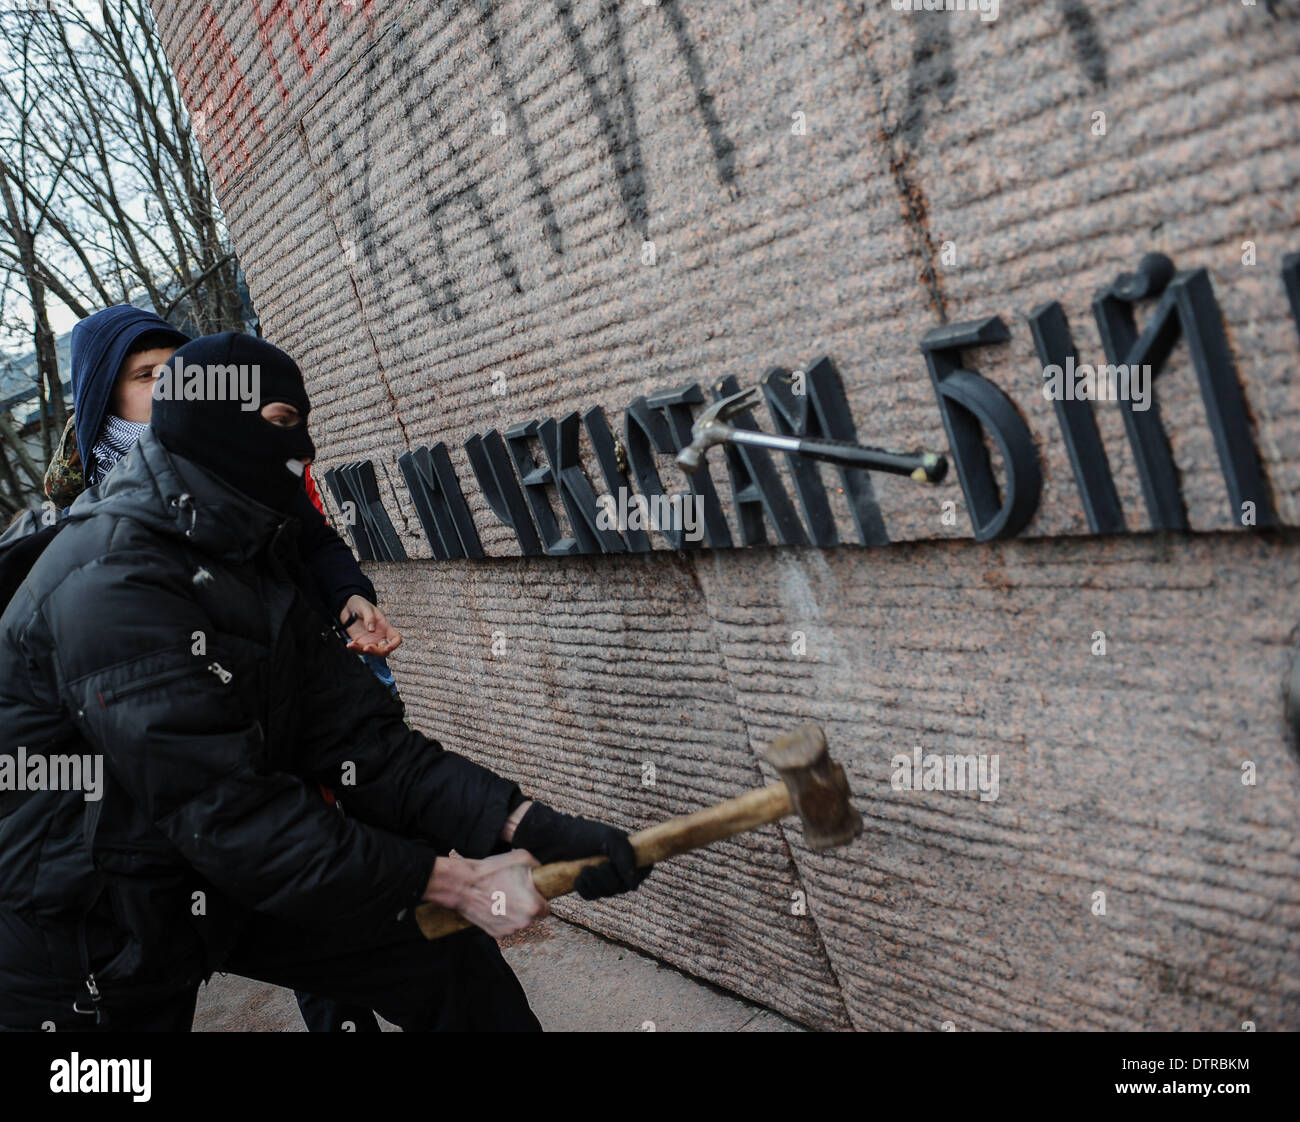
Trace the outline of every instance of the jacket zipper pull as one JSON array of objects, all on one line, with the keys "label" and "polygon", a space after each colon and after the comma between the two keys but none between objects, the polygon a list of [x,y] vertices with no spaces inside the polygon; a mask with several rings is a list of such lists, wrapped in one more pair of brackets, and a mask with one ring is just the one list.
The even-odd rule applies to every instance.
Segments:
[{"label": "jacket zipper pull", "polygon": [[85,983],[90,996],[91,1009],[83,1009],[80,1005],[80,999],[74,1001],[73,1007],[75,1012],[82,1015],[95,1015],[95,1025],[102,1024],[102,1015],[99,1006],[102,996],[92,972],[88,972]]},{"label": "jacket zipper pull", "polygon": [[216,662],[212,662],[207,667],[208,670],[217,675],[223,684],[227,684],[233,679],[233,673],[223,668]]}]

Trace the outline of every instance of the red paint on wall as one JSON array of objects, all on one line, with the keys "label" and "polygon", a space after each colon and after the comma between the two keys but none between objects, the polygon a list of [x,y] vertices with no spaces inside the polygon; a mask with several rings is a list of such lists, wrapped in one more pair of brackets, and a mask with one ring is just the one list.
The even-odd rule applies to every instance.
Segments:
[{"label": "red paint on wall", "polygon": [[199,11],[197,23],[189,34],[190,56],[187,64],[178,70],[178,82],[208,168],[215,172],[219,187],[248,167],[256,140],[265,137],[265,128],[235,53],[213,8],[204,0]]},{"label": "red paint on wall", "polygon": [[[177,68],[181,94],[190,110],[193,127],[206,162],[220,187],[241,173],[250,165],[252,153],[267,134],[265,123],[254,102],[252,90],[219,17],[208,0],[202,0],[188,31],[189,58]],[[249,0],[264,61],[274,76],[284,106],[289,102],[289,83],[296,79],[292,73],[286,81],[277,47],[287,45],[296,57],[303,74],[309,81],[319,74],[330,50],[330,34],[340,20],[362,19],[368,29],[373,27],[374,0],[339,0],[335,4],[314,0]]]},{"label": "red paint on wall", "polygon": [[[310,79],[316,66],[326,58],[329,49],[328,34],[327,5],[309,0],[266,0],[270,6],[264,11],[263,0],[250,0],[265,58],[279,86],[282,101],[287,105],[289,98],[288,90],[281,71],[274,41],[277,33],[286,26],[304,75]],[[306,44],[309,39],[312,50],[309,55]]]}]

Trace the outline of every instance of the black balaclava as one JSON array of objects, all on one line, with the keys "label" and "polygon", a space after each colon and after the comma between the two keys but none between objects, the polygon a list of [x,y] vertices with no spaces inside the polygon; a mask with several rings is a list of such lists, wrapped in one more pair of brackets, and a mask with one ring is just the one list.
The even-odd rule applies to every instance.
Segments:
[{"label": "black balaclava", "polygon": [[[299,368],[287,354],[261,339],[235,331],[195,339],[178,349],[155,384],[150,424],[160,442],[171,452],[204,467],[247,496],[268,507],[286,513],[292,509],[304,486],[301,473],[288,466],[288,461],[314,459],[315,450],[306,426],[310,405]],[[260,416],[261,407],[272,402],[284,402],[296,408],[303,420],[292,429],[276,425]],[[257,387],[252,409],[243,408],[239,390]],[[237,367],[247,368],[241,380],[233,373]],[[202,371],[202,383],[197,382],[195,366]]]}]

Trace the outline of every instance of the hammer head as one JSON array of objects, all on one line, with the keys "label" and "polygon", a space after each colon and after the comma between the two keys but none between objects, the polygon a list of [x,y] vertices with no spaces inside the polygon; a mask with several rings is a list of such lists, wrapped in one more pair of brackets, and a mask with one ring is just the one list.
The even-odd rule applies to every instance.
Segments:
[{"label": "hammer head", "polygon": [[692,441],[677,454],[676,463],[687,472],[693,474],[700,469],[709,448],[728,439],[732,428],[724,423],[726,419],[757,404],[759,397],[759,387],[750,387],[737,393],[714,402],[697,417],[692,426]]},{"label": "hammer head", "polygon": [[849,788],[843,768],[829,757],[823,731],[814,723],[808,723],[775,738],[762,757],[776,768],[789,790],[792,802],[802,822],[807,843],[816,852],[849,843],[863,831],[862,817],[851,804]]}]

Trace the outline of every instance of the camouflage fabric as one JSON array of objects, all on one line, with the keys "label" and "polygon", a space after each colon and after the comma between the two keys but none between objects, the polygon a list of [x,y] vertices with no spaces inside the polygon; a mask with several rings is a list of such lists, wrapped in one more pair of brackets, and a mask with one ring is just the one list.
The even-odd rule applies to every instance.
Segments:
[{"label": "camouflage fabric", "polygon": [[44,476],[44,492],[59,510],[69,505],[85,488],[82,465],[75,432],[75,417],[70,416],[56,451]]}]

